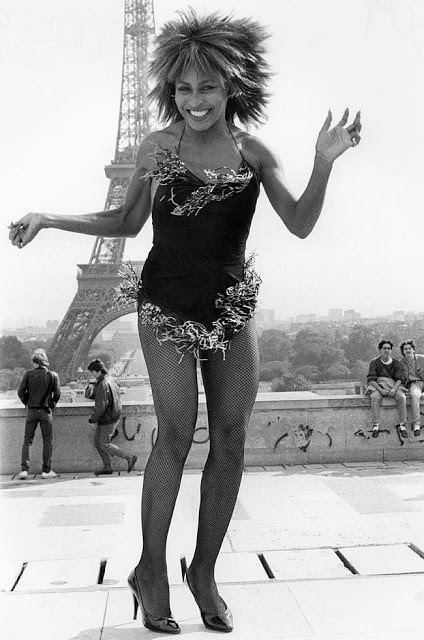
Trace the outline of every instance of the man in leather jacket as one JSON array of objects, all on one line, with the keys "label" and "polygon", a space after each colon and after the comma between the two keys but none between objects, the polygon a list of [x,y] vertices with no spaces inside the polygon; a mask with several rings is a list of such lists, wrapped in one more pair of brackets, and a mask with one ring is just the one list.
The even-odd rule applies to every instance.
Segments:
[{"label": "man in leather jacket", "polygon": [[51,462],[53,447],[53,427],[52,412],[58,401],[61,394],[59,377],[57,373],[48,369],[49,363],[46,353],[43,349],[36,349],[32,356],[33,369],[25,372],[18,389],[18,396],[27,409],[24,438],[21,457],[21,471],[18,477],[23,480],[27,479],[30,462],[31,447],[34,439],[36,428],[40,425],[43,443],[43,454],[42,479],[49,479],[58,476],[51,468]]},{"label": "man in leather jacket", "polygon": [[110,441],[120,420],[122,409],[118,388],[114,380],[109,376],[104,364],[101,360],[96,359],[88,365],[88,369],[96,379],[94,386],[94,411],[92,415],[89,419],[89,423],[96,424],[96,428],[94,438],[94,444],[103,462],[103,468],[96,470],[94,475],[110,475],[113,473],[111,459],[114,456],[126,459],[128,465],[127,469],[128,473],[133,469],[137,460],[137,456],[125,452]]}]

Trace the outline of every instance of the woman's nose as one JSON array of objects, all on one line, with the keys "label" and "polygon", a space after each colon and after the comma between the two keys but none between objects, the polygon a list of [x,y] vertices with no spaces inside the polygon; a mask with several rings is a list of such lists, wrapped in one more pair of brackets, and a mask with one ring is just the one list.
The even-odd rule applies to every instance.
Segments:
[{"label": "woman's nose", "polygon": [[203,98],[201,94],[194,91],[190,97],[190,103],[193,107],[196,106],[200,105],[202,102]]}]

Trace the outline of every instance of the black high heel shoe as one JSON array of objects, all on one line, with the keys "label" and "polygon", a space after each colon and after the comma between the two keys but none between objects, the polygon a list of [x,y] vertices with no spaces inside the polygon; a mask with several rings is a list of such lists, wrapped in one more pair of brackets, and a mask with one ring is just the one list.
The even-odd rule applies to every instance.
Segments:
[{"label": "black high heel shoe", "polygon": [[216,631],[225,632],[229,632],[233,631],[233,619],[231,611],[224,602],[226,609],[224,613],[220,614],[217,613],[213,614],[202,611],[196,596],[190,583],[187,572],[185,572],[185,579],[200,611],[202,620],[206,628]]},{"label": "black high heel shoe", "polygon": [[176,634],[180,633],[181,630],[178,624],[173,618],[172,616],[164,617],[155,617],[147,613],[142,602],[141,591],[134,569],[128,577],[128,584],[132,593],[134,605],[134,621],[137,617],[138,606],[140,607],[142,614],[142,620],[143,624],[147,629],[163,633]]}]

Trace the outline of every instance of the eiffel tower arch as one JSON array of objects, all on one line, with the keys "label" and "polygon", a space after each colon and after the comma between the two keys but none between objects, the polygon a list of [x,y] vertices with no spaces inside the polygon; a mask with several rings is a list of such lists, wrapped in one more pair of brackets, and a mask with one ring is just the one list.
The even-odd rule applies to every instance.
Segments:
[{"label": "eiffel tower arch", "polygon": [[[126,238],[112,238],[96,237],[89,263],[78,265],[77,281],[78,289],[52,341],[49,351],[63,383],[76,379],[79,366],[86,360],[91,344],[100,331],[111,322],[122,316],[136,311],[135,304],[119,302],[117,288],[122,280],[123,258]],[[118,206],[123,202],[130,178],[134,169],[137,150],[142,138],[150,131],[153,117],[148,100],[148,67],[154,36],[154,19],[153,0],[125,0],[123,56],[119,118],[114,158],[104,169],[109,182],[105,206],[105,211]],[[143,265],[142,261],[132,262],[135,272],[140,273]]]}]

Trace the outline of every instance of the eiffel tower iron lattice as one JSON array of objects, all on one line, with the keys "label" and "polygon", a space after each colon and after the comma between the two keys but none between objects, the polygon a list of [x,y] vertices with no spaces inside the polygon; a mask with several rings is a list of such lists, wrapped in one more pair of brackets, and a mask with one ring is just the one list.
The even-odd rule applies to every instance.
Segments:
[{"label": "eiffel tower iron lattice", "polygon": [[[125,243],[125,238],[113,238],[97,237],[88,264],[78,264],[77,284],[78,289],[53,339],[49,350],[52,360],[64,383],[76,379],[80,365],[86,360],[91,344],[100,331],[112,321],[136,310],[134,304],[119,302],[116,288],[120,285]],[[106,211],[122,204],[134,166],[137,150],[141,140],[150,130],[153,118],[148,101],[148,67],[154,36],[154,17],[153,0],[125,0],[123,58],[119,119],[114,159],[104,170],[110,181],[105,204]],[[140,274],[143,261],[132,262],[136,271]]]}]

